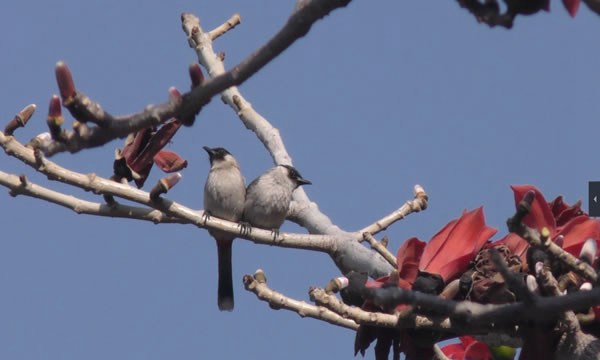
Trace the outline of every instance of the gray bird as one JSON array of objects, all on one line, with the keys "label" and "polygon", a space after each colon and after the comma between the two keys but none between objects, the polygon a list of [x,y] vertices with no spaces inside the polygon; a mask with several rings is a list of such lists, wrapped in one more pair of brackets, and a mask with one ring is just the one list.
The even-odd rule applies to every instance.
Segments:
[{"label": "gray bird", "polygon": [[[243,211],[246,191],[244,178],[241,173],[238,163],[232,155],[224,148],[211,148],[204,146],[204,150],[208,153],[211,166],[204,188],[204,207],[208,215],[235,222],[240,221]],[[209,230],[209,232],[216,240],[218,255],[218,306],[221,311],[231,311],[234,307],[234,300],[232,276],[232,242],[236,236],[217,230]]]},{"label": "gray bird", "polygon": [[276,237],[279,228],[283,223],[286,217],[292,197],[293,192],[298,186],[311,184],[311,182],[304,179],[294,167],[287,165],[279,165],[274,167],[254,180],[247,188],[242,220],[250,225],[265,229],[269,229],[273,230]]}]

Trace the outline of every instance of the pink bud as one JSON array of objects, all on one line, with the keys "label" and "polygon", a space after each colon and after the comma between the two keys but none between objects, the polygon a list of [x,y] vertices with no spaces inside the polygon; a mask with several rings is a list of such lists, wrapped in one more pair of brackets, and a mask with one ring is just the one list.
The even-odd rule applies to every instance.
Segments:
[{"label": "pink bud", "polygon": [[198,63],[192,63],[189,67],[189,74],[191,81],[191,87],[192,89],[197,87],[197,86],[201,85],[205,78],[200,67]]},{"label": "pink bud", "polygon": [[64,118],[62,117],[60,100],[57,95],[53,95],[50,101],[47,121],[49,126],[60,127],[64,122]]}]

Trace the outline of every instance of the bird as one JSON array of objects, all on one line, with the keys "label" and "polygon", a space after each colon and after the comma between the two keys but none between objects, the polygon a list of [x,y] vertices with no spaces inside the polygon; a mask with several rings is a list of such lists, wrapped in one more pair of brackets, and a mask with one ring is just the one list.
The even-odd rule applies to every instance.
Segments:
[{"label": "bird", "polygon": [[[204,189],[204,206],[206,216],[213,216],[233,222],[238,222],[242,216],[246,194],[245,180],[236,159],[225,149],[221,147],[212,148],[205,146],[203,148],[208,154],[211,166],[206,181]],[[234,299],[232,275],[232,245],[235,235],[217,230],[209,230],[210,235],[216,239],[218,258],[218,308],[222,311],[232,311],[234,307]]]},{"label": "bird", "polygon": [[304,179],[294,167],[289,165],[277,165],[258,177],[249,184],[246,190],[246,198],[242,218],[243,223],[264,229],[268,229],[272,230],[274,234],[274,238],[277,238],[279,228],[284,222],[291,202],[293,191],[300,186],[312,184],[309,180]]}]

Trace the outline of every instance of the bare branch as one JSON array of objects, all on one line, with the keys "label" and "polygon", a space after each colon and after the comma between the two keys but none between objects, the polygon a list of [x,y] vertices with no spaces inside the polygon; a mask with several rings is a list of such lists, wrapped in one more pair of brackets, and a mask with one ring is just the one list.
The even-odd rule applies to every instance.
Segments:
[{"label": "bare branch", "polygon": [[115,203],[111,205],[102,204],[83,200],[75,197],[71,195],[67,195],[32,183],[23,176],[18,176],[0,171],[0,185],[4,186],[10,189],[11,196],[23,195],[33,197],[59,205],[72,210],[77,213],[107,217],[127,218],[152,222],[156,224],[161,223],[178,223],[183,224],[188,222],[183,219],[168,216],[164,213],[158,210],[153,209],[129,206]]},{"label": "bare branch", "polygon": [[360,234],[369,233],[374,235],[390,226],[394,223],[404,218],[412,213],[427,209],[428,203],[428,196],[423,188],[419,185],[415,185],[414,190],[415,196],[413,200],[409,200],[400,208],[376,222],[358,231]]},{"label": "bare branch", "polygon": [[178,203],[161,197],[151,198],[150,193],[92,174],[85,175],[64,168],[45,158],[42,154],[22,145],[12,136],[6,136],[0,131],[0,145],[7,153],[44,174],[50,179],[71,185],[96,194],[108,195],[123,198],[158,210],[172,217],[181,219],[181,223],[189,223],[201,228],[224,230],[241,238],[247,239],[259,244],[272,245],[283,247],[302,249],[331,253],[335,251],[336,236],[316,235],[281,233],[277,237],[273,236],[272,231],[254,228],[247,235],[240,232],[239,224],[209,216],[203,211],[196,211]]},{"label": "bare branch", "polygon": [[355,331],[359,326],[353,321],[345,318],[321,306],[317,306],[301,301],[290,298],[269,288],[266,283],[266,277],[263,271],[258,269],[254,275],[245,275],[243,279],[246,290],[255,294],[260,300],[265,301],[274,309],[285,309],[296,313],[302,317],[308,317],[323,321],[338,326],[347,328]]},{"label": "bare branch", "polygon": [[241,23],[241,19],[240,15],[236,13],[229,19],[224,23],[216,28],[210,31],[209,32],[208,34],[211,40],[213,41],[230,30],[234,28]]},{"label": "bare branch", "polygon": [[371,248],[378,252],[380,254],[395,268],[397,268],[397,264],[396,257],[380,242],[375,239],[371,233],[365,232],[363,235],[364,240],[370,243]]}]

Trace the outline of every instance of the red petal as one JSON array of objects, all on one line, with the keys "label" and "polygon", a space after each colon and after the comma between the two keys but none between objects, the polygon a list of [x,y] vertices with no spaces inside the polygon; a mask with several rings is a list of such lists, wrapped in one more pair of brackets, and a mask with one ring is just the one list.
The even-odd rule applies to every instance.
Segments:
[{"label": "red petal", "polygon": [[563,4],[564,6],[571,16],[571,17],[575,17],[575,14],[576,16],[580,4],[580,0],[563,0]]},{"label": "red petal", "polygon": [[532,228],[539,230],[543,227],[548,227],[551,232],[552,237],[554,237],[556,230],[556,223],[551,209],[540,191],[532,185],[513,185],[511,187],[514,193],[515,205],[517,206],[518,204],[523,198],[528,191],[533,190],[535,194],[535,198],[532,204],[530,213],[526,215],[523,221],[524,224]]},{"label": "red petal", "polygon": [[421,270],[441,275],[445,282],[451,280],[464,272],[468,266],[469,263],[489,238],[496,233],[496,229],[491,228],[486,226],[482,209],[481,207],[470,212],[464,212],[462,216],[457,220],[452,221],[448,224],[432,238],[425,248],[419,266]]},{"label": "red petal", "polygon": [[153,159],[155,164],[163,171],[167,173],[176,172],[186,167],[187,167],[187,161],[182,158],[176,153],[172,151],[165,150],[161,150],[155,155]]},{"label": "red petal", "polygon": [[590,238],[595,239],[598,243],[600,240],[600,220],[590,218],[586,216],[580,216],[573,219],[563,227],[558,235],[564,235],[563,245],[563,249],[573,255],[578,256],[586,240]]},{"label": "red petal", "polygon": [[423,253],[426,243],[414,237],[405,241],[397,252],[397,261],[398,271],[401,279],[403,279],[409,283],[412,284],[417,276],[419,261]]},{"label": "red petal", "polygon": [[449,359],[454,360],[461,360],[465,358],[465,348],[463,344],[461,343],[454,343],[445,346],[441,348],[441,350]]},{"label": "red petal", "polygon": [[465,359],[474,360],[492,360],[492,355],[488,346],[484,343],[476,341],[467,346],[465,352]]},{"label": "red petal", "polygon": [[564,203],[563,198],[562,196],[558,196],[552,201],[548,203],[549,207],[550,207],[554,217],[556,218],[565,210],[569,208],[569,206],[568,205]]},{"label": "red petal", "polygon": [[169,121],[163,125],[160,129],[147,140],[147,144],[143,149],[131,163],[127,162],[135,172],[138,168],[142,168],[152,163],[154,157],[171,139],[182,125],[180,121]]},{"label": "red petal", "polygon": [[472,337],[467,335],[468,336],[463,336],[459,337],[459,339],[463,345],[465,347],[466,347],[475,342],[476,342],[475,338]]},{"label": "red petal", "polygon": [[146,128],[135,133],[133,141],[127,143],[128,138],[122,152],[122,155],[125,159],[127,164],[130,165],[146,146],[151,136],[152,132],[151,128]]}]

